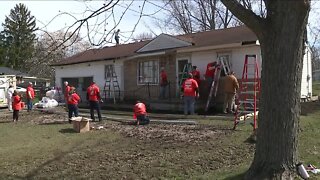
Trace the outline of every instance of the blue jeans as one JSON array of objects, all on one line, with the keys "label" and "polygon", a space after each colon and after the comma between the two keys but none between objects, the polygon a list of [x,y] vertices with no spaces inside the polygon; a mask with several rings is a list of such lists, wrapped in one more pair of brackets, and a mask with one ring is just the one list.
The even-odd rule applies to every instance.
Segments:
[{"label": "blue jeans", "polygon": [[78,108],[78,106],[73,104],[68,104],[68,111],[69,109],[68,114],[69,120],[70,118],[71,120],[73,113],[75,117],[78,117],[78,111],[79,113]]},{"label": "blue jeans", "polygon": [[27,109],[28,111],[32,110],[33,106],[33,104],[32,99],[28,98],[27,99]]},{"label": "blue jeans", "polygon": [[89,101],[90,105],[90,112],[91,118],[94,122],[95,121],[94,110],[96,110],[98,114],[99,121],[103,120],[102,119],[101,114],[101,110],[100,106],[99,101]]},{"label": "blue jeans", "polygon": [[195,97],[193,96],[184,96],[184,114],[187,115],[190,111],[190,113],[192,116],[195,112]]},{"label": "blue jeans", "polygon": [[166,97],[166,93],[167,85],[163,86],[160,86],[160,97],[159,98],[161,99],[165,99]]}]

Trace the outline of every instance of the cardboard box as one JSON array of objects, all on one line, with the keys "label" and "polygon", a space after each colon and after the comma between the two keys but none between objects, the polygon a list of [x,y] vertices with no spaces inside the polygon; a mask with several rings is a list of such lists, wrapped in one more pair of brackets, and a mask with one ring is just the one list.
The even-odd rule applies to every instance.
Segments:
[{"label": "cardboard box", "polygon": [[72,123],[73,121],[73,127],[75,131],[79,133],[86,132],[90,130],[90,126],[89,122],[92,120],[88,118],[78,117],[73,117],[74,118],[71,118]]}]

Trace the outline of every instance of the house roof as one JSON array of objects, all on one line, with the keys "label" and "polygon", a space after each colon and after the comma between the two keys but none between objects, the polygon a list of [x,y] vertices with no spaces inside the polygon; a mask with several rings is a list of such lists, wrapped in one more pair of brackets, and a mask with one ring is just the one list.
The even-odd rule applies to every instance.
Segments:
[{"label": "house roof", "polygon": [[30,76],[27,74],[22,72],[6,67],[0,67],[0,74],[6,75],[10,75],[23,76]]},{"label": "house roof", "polygon": [[156,51],[160,50],[164,50],[177,48],[189,46],[193,45],[189,42],[179,39],[174,36],[172,36],[165,34],[161,34],[152,40],[147,44],[137,51],[139,53]]},{"label": "house roof", "polygon": [[194,45],[193,47],[211,46],[229,44],[236,43],[240,43],[254,41],[258,40],[257,36],[248,28],[245,26],[237,26],[239,27],[235,27],[224,29],[215,30],[202,32],[188,34],[176,36],[176,38],[193,43]]},{"label": "house roof", "polygon": [[87,62],[91,62],[105,60],[111,60],[117,58],[121,58],[128,57],[134,55],[137,49],[139,49],[148,43],[150,41],[141,41],[143,42],[138,42],[126,44],[122,44],[114,46],[109,47],[105,47],[101,49],[90,49],[72,56],[64,59],[56,63],[50,65],[54,66],[57,66],[74,64]]},{"label": "house roof", "polygon": [[[185,49],[197,47],[209,46],[222,45],[236,43],[242,43],[256,41],[258,40],[256,36],[250,29],[245,26],[239,26],[230,28],[194,33],[182,35],[174,36],[166,35],[162,34],[152,40],[132,43],[126,44],[122,44],[110,47],[106,47],[101,49],[91,49],[75,55],[64,59],[59,62],[52,64],[54,66],[68,65],[73,64],[105,60],[112,60],[117,58],[121,58],[128,57],[135,55],[141,52],[147,52],[163,50],[175,48],[185,48]],[[164,42],[164,39],[175,43],[175,46],[163,46],[168,43]],[[159,45],[156,43],[160,43]]]}]

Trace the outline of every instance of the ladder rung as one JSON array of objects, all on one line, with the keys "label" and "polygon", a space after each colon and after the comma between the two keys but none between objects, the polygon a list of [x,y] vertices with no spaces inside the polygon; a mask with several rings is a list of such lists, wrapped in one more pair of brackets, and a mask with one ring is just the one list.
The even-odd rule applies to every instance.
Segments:
[{"label": "ladder rung", "polygon": [[244,91],[239,94],[254,94],[260,92],[258,91]]},{"label": "ladder rung", "polygon": [[242,104],[245,103],[254,103],[254,100],[251,100],[253,101],[246,99],[248,100],[240,101],[238,102]]},{"label": "ladder rung", "polygon": [[[238,114],[247,114],[254,113],[253,109],[252,111],[248,110],[243,111],[239,110],[238,110]],[[257,110],[256,113],[258,112]]]},{"label": "ladder rung", "polygon": [[258,84],[258,82],[242,82],[243,85],[253,85]]}]

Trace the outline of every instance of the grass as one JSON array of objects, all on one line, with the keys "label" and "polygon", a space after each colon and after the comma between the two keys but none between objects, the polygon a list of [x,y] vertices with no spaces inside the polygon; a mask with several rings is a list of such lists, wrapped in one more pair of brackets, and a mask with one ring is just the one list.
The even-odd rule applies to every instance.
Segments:
[{"label": "grass", "polygon": [[[181,142],[159,139],[145,140],[133,137],[127,137],[122,134],[111,130],[95,131],[78,134],[73,132],[69,124],[36,125],[28,122],[21,122],[17,124],[9,123],[0,123],[0,179],[220,179],[231,180],[242,179],[252,160],[255,146],[244,142],[251,133],[251,126],[241,126],[235,131],[227,130],[233,126],[232,121],[224,120],[200,120],[201,124],[213,125],[223,132],[215,139],[202,142]],[[305,115],[301,119],[301,131],[299,137],[299,157],[304,164],[312,164],[320,168],[320,140],[319,102],[309,102],[302,104]],[[319,176],[313,175],[311,179],[315,179]]]},{"label": "grass", "polygon": [[320,82],[318,81],[313,81],[312,84],[313,82],[313,86],[312,91],[313,95],[318,96],[320,96]]}]

